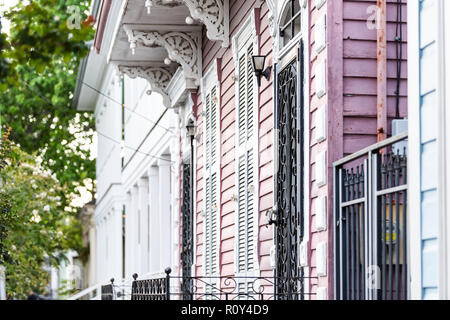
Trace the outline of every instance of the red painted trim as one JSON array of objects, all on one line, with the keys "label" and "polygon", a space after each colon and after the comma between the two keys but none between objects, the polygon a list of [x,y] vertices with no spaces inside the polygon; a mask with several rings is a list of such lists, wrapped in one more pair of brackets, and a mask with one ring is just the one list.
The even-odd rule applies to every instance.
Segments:
[{"label": "red painted trim", "polygon": [[96,53],[99,53],[101,48],[102,43],[105,29],[111,6],[112,2],[112,0],[104,0],[102,3],[101,9],[98,21],[97,31],[95,35],[94,46]]}]

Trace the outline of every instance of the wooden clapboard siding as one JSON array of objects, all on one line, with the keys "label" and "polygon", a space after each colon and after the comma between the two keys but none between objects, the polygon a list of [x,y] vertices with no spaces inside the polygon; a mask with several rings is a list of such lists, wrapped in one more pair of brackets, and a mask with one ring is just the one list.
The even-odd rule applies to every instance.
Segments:
[{"label": "wooden clapboard siding", "polygon": [[[234,263],[235,235],[235,217],[236,203],[232,198],[237,192],[235,184],[236,163],[235,158],[235,144],[236,122],[235,82],[233,78],[235,71],[231,44],[229,48],[222,48],[221,43],[208,40],[204,35],[203,40],[203,73],[209,69],[216,59],[221,59],[220,82],[220,164],[221,173],[220,182],[221,201],[220,206],[220,253],[219,260],[221,276],[233,275],[235,271]],[[260,179],[259,183],[260,193],[258,202],[261,214],[273,206],[273,185],[272,181],[273,171],[272,165],[273,153],[272,147],[273,135],[273,91],[272,82],[263,80],[260,90],[260,102],[258,119],[260,128],[258,132],[260,153],[255,152],[255,156],[259,156],[259,163]],[[197,146],[196,211],[197,220],[196,231],[196,273],[200,276],[203,272],[203,219],[201,215],[203,208],[203,155],[204,149],[203,136]],[[256,7],[262,6],[258,0],[250,1],[230,0],[230,39],[236,34],[245,21]],[[271,273],[268,255],[273,241],[270,230],[265,227],[265,219],[260,217],[259,247],[259,261],[262,272]],[[267,18],[269,11],[267,5],[263,4],[260,11],[260,16],[255,18],[261,19],[260,37],[259,41],[261,54],[268,55],[271,61],[272,43]],[[200,91],[197,96],[196,111],[199,129],[203,126],[201,114],[203,107]]]},{"label": "wooden clapboard siding", "polygon": [[[316,249],[319,242],[327,241],[327,276],[312,280],[310,286],[311,292],[315,292],[319,286],[328,288],[328,297],[333,298],[333,207],[332,163],[342,157],[355,152],[377,141],[377,30],[370,30],[367,26],[368,15],[367,8],[376,4],[376,0],[359,1],[355,0],[340,0],[338,1],[327,1],[318,11],[315,7],[315,1],[310,1],[310,136],[310,171],[311,175],[310,190],[311,194],[310,205],[311,209],[310,224],[310,247],[309,256],[311,275],[317,276]],[[391,134],[390,129],[391,120],[395,115],[395,81],[396,77],[395,54],[395,41],[396,1],[388,0],[387,11],[387,82],[388,134]],[[406,0],[403,0],[403,44],[400,109],[400,117],[407,117],[407,65]],[[327,13],[327,48],[318,55],[315,50],[315,23],[322,13]],[[328,131],[327,140],[319,143],[315,141],[316,115],[317,108],[327,106]],[[318,232],[315,227],[316,216],[315,209],[318,195],[327,196],[327,205],[328,215],[327,230]],[[327,94],[319,99],[315,93],[316,66],[324,58],[327,62]],[[327,186],[317,187],[315,176],[316,156],[322,151],[326,151],[328,168]]]},{"label": "wooden clapboard siding", "polygon": [[[377,122],[376,118],[377,114],[376,104],[377,94],[377,32],[366,27],[368,17],[367,8],[376,4],[376,0],[364,1],[344,0],[343,5],[343,14],[344,70],[344,156],[357,151],[361,148],[376,142],[376,130]],[[395,61],[396,51],[395,45],[396,13],[396,0],[388,0],[387,7],[387,30],[386,34],[387,40],[387,81],[388,135],[391,135],[391,121],[395,116],[396,69]],[[407,59],[406,0],[403,0],[403,14],[402,18],[403,46],[401,84],[400,117],[407,117]]]}]

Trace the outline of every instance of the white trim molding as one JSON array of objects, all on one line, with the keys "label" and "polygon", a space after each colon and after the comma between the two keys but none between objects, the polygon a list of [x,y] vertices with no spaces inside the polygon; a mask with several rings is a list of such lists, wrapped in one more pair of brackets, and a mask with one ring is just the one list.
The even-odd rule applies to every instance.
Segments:
[{"label": "white trim molding", "polygon": [[308,4],[308,0],[296,0],[300,3],[301,17],[301,29],[300,33],[296,36],[287,44],[282,48],[280,48],[280,39],[279,32],[280,22],[285,8],[288,2],[292,0],[265,0],[266,3],[269,9],[268,20],[270,31],[272,37],[273,47],[273,56],[277,62],[281,56],[288,52],[299,42],[300,38],[306,38],[301,35],[307,35],[308,23],[308,9],[307,11]]},{"label": "white trim molding", "polygon": [[445,15],[445,8],[449,1],[439,0],[436,6],[438,20],[437,23],[437,44],[438,70],[437,74],[438,80],[437,86],[438,106],[438,130],[437,134],[438,150],[438,183],[438,208],[439,212],[438,217],[438,266],[439,273],[438,288],[439,299],[445,300],[450,298],[447,285],[449,280],[448,269],[448,261],[449,249],[447,241],[448,233],[448,215],[447,210],[448,206],[447,191],[447,184],[446,175],[449,169],[448,164],[448,159],[446,155],[446,133],[447,129],[446,116],[448,112],[446,104],[446,84],[448,75],[444,67],[449,65],[447,59],[449,54],[446,50],[446,33],[448,39],[448,33],[445,28],[448,16]]},{"label": "white trim molding", "polygon": [[170,98],[171,102],[171,107],[176,108],[183,106],[186,99],[190,99],[192,92],[197,91],[198,87],[198,82],[192,79],[184,77],[183,71],[180,66],[176,71],[168,85],[167,92]]},{"label": "white trim molding", "polygon": [[[443,286],[445,286],[445,295],[444,299],[450,299],[450,254],[448,253],[450,249],[450,214],[448,213],[450,192],[450,167],[447,165],[445,176],[446,182],[444,199],[446,199],[446,209],[444,213],[446,214],[446,230],[445,239],[444,239],[447,252],[444,269],[447,275],[446,282]],[[445,36],[444,40],[445,44],[445,69],[446,67],[445,76],[446,74],[445,83],[445,89],[444,87],[443,92],[445,103],[445,123],[449,123],[450,119],[450,112],[448,111],[450,107],[450,32],[444,32]],[[445,137],[445,151],[446,163],[449,163],[450,159],[450,130],[446,128]],[[445,17],[450,17],[450,5],[448,1],[443,2],[444,7],[443,11]],[[445,19],[442,30],[450,30],[450,23],[449,19]]]},{"label": "white trim molding", "polygon": [[[419,63],[419,1],[415,0],[408,3],[408,74],[409,78],[408,85],[408,125],[409,129],[408,144],[408,149],[410,153],[417,156],[408,158],[408,177],[416,177],[420,171],[420,118]],[[408,215],[407,228],[408,248],[407,252],[408,256],[408,277],[410,281],[409,299],[418,300],[422,299],[421,276],[422,272],[421,253],[421,222],[420,211],[421,203],[420,178],[408,179]]]}]

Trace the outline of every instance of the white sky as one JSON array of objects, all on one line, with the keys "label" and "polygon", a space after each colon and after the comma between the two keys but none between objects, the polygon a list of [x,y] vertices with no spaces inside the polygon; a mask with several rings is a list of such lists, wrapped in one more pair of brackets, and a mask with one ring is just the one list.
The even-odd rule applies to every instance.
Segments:
[{"label": "white sky", "polygon": [[[9,8],[17,3],[17,0],[0,0],[0,13],[4,13],[3,12],[8,10]],[[10,26],[9,21],[2,17],[1,21],[2,23],[2,31],[9,33]]]}]

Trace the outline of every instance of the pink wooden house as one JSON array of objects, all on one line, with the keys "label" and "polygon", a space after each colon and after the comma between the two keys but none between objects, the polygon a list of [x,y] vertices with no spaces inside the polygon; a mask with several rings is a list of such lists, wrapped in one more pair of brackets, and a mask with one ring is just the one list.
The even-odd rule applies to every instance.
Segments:
[{"label": "pink wooden house", "polygon": [[[377,52],[377,1],[274,1],[261,4],[257,1],[230,1],[230,37],[233,46],[226,48],[204,37],[203,52],[203,74],[213,73],[218,86],[214,88],[215,99],[209,112],[208,93],[201,89],[197,94],[194,113],[203,138],[196,144],[196,191],[195,196],[196,220],[195,227],[196,241],[194,262],[196,275],[250,276],[277,276],[305,277],[303,290],[305,297],[334,298],[333,205],[333,162],[377,142],[377,132],[387,137],[391,135],[391,119],[406,117],[406,41],[402,41],[402,57],[396,50],[396,28],[400,27],[406,40],[406,14],[398,24],[396,1],[388,1],[386,9],[387,28],[385,38],[388,46],[381,57]],[[268,80],[263,79],[260,88],[247,74],[252,73],[249,57],[256,54],[264,55],[268,64],[273,65],[275,71]],[[208,149],[217,157],[217,167],[208,173]],[[285,219],[269,226],[267,218],[274,206],[276,219]],[[291,292],[300,289],[281,282],[279,289]],[[208,130],[216,130],[217,137],[208,141]],[[295,218],[289,216],[290,210],[296,210]],[[242,135],[249,140],[242,147]],[[401,74],[397,70],[398,60],[401,66]],[[397,76],[400,90],[397,96]],[[245,47],[240,46],[242,41],[247,41]],[[286,112],[286,108],[298,108]]]},{"label": "pink wooden house", "polygon": [[[147,79],[155,92],[162,94],[165,107],[176,110],[180,124],[179,184],[171,189],[180,192],[179,263],[172,262],[172,275],[179,277],[185,297],[192,298],[193,277],[203,277],[201,291],[209,297],[224,298],[224,292],[232,292],[243,297],[290,299],[324,299],[345,298],[340,291],[347,278],[342,278],[342,247],[338,253],[335,214],[336,189],[333,163],[398,132],[402,118],[407,117],[406,48],[406,1],[302,0],[213,0],[129,1],[123,3],[123,21],[119,24],[116,43],[112,48],[124,56],[116,62],[120,70],[124,65],[136,75]],[[135,21],[125,19],[131,8],[145,10],[146,6],[151,14]],[[352,291],[358,298],[366,298],[354,280]],[[265,63],[258,66],[258,56],[265,56]]]}]

